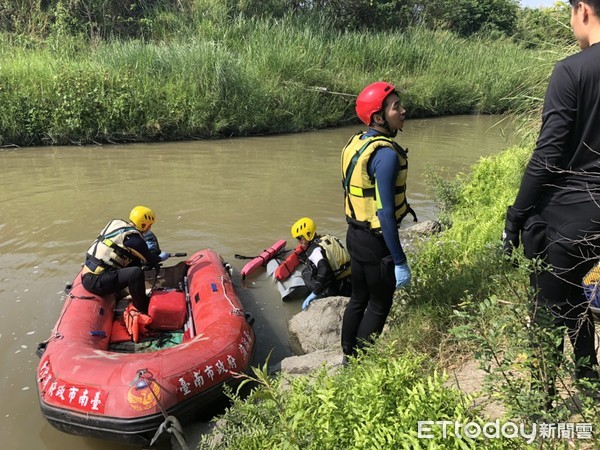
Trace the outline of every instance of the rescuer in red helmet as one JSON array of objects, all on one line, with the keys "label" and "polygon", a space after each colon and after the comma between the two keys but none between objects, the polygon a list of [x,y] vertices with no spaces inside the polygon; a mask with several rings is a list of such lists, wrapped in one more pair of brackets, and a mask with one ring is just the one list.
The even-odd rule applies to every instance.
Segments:
[{"label": "rescuer in red helmet", "polygon": [[344,362],[366,343],[372,342],[382,331],[391,307],[395,288],[410,286],[411,272],[398,235],[398,228],[403,218],[409,213],[417,220],[416,215],[406,200],[407,151],[393,140],[399,130],[403,130],[406,113],[400,102],[400,98],[394,86],[389,83],[380,81],[367,85],[358,96],[356,102],[356,112],[361,121],[369,127],[367,131],[359,133],[352,137],[342,151],[342,172],[345,200],[345,213],[348,224],[347,247],[351,257],[351,271],[352,295],[344,313],[342,331],[342,347],[344,355]]}]

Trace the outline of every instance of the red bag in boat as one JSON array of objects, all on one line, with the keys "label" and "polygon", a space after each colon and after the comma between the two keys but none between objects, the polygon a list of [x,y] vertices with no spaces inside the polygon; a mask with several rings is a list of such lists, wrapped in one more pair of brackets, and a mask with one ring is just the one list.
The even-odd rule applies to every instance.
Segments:
[{"label": "red bag in boat", "polygon": [[173,331],[182,329],[186,320],[187,308],[185,293],[181,291],[171,290],[166,290],[162,291],[153,291],[149,305],[148,313],[152,319],[150,328],[154,330]]}]

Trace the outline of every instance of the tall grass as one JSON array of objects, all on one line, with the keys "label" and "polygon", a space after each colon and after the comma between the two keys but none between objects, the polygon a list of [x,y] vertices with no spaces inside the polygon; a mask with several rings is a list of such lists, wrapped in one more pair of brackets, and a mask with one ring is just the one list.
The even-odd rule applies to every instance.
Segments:
[{"label": "tall grass", "polygon": [[114,41],[91,44],[71,37],[61,47],[56,40],[32,47],[16,47],[0,39],[0,55],[4,56],[0,70],[0,99],[4,107],[0,113],[0,133],[3,144],[28,145],[199,138],[290,132],[347,124],[356,120],[353,108],[354,95],[370,81],[387,79],[400,87],[403,101],[411,117],[467,113],[502,113],[520,106],[515,93],[524,87],[535,87],[548,77],[550,65],[539,63],[538,54],[518,47],[508,41],[458,38],[449,33],[415,29],[405,33],[337,32],[324,27],[308,26],[294,19],[270,20],[239,19],[212,26],[196,22],[196,27],[162,41]]}]

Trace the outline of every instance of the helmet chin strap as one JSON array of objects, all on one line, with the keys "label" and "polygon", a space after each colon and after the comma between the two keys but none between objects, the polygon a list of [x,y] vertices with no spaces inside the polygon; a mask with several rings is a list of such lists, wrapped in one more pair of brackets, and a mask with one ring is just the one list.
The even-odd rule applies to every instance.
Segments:
[{"label": "helmet chin strap", "polygon": [[396,137],[398,130],[394,130],[396,131],[390,131],[389,133],[389,137],[393,138]]},{"label": "helmet chin strap", "polygon": [[397,130],[392,131],[387,120],[385,116],[385,112],[383,110],[381,116],[384,121],[383,125],[382,126],[388,133],[389,137],[390,137],[394,138],[397,134]]}]

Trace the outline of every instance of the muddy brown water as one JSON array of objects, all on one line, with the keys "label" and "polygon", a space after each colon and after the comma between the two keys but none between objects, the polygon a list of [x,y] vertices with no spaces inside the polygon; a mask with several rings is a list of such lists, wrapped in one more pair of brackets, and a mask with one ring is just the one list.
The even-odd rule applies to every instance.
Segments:
[{"label": "muddy brown water", "polygon": [[[261,269],[243,283],[238,273],[246,261],[234,258],[234,254],[255,255],[279,239],[288,239],[288,247],[295,245],[289,234],[292,222],[305,215],[315,219],[319,231],[345,236],[339,162],[340,150],[358,126],[297,134],[220,140],[91,147],[53,147],[0,150],[0,376],[0,435],[3,450],[38,449],[78,449],[115,450],[130,448],[95,439],[72,436],[57,431],[46,422],[39,409],[35,380],[37,343],[46,339],[58,316],[64,298],[63,289],[78,271],[87,247],[110,218],[126,218],[130,209],[139,203],[153,208],[158,218],[153,228],[164,251],[191,253],[205,247],[216,249],[234,268],[234,282],[245,308],[254,316],[258,344],[255,363],[262,363],[270,351],[272,364],[291,354],[286,322],[301,309],[302,299],[282,302],[276,288]],[[460,116],[408,121],[397,142],[409,149],[408,197],[420,220],[435,219],[437,210],[424,178],[425,168],[444,169],[450,174],[465,172],[482,156],[493,154],[509,146],[510,125],[496,116]]]}]

